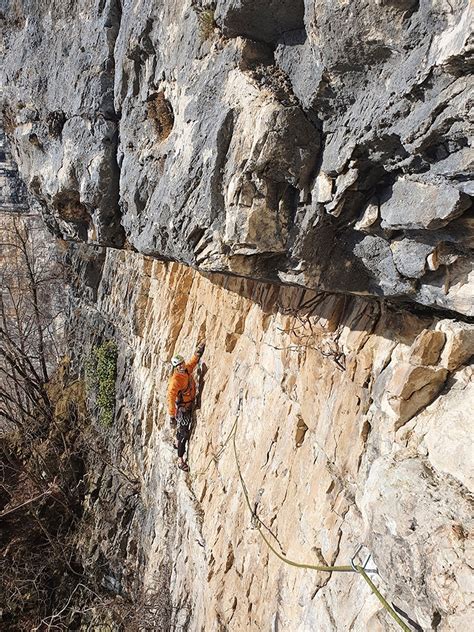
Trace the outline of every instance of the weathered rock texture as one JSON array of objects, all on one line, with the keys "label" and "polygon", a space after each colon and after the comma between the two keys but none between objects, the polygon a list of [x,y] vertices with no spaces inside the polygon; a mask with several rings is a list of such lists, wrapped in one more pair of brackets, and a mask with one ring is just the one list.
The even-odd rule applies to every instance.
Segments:
[{"label": "weathered rock texture", "polygon": [[5,212],[21,212],[27,209],[26,191],[24,183],[19,176],[17,166],[13,160],[3,130],[0,126],[0,213]]},{"label": "weathered rock texture", "polygon": [[[80,374],[93,343],[113,336],[119,347],[116,417],[107,437],[110,461],[89,476],[84,516],[83,567],[103,568],[102,586],[114,593],[156,597],[156,629],[180,632],[388,630],[396,628],[361,578],[351,574],[319,574],[286,566],[266,548],[247,509],[231,440],[215,459],[237,420],[236,447],[253,506],[291,560],[346,565],[359,542],[372,554],[382,592],[425,631],[452,632],[467,629],[472,618],[472,541],[468,499],[473,485],[472,448],[466,411],[472,407],[473,326],[461,321],[473,314],[471,168],[469,109],[471,95],[472,7],[469,0],[240,0],[153,2],[142,0],[6,0],[0,15],[3,35],[1,77],[4,122],[18,165],[52,232],[90,245],[76,248],[77,286],[69,319],[74,371]],[[208,338],[201,403],[190,451],[191,475],[178,472],[164,405],[169,358],[176,352],[191,353],[196,341]],[[412,302],[449,311],[416,315],[402,307]],[[399,299],[398,309],[379,299]]]},{"label": "weathered rock texture", "polygon": [[156,2],[124,0],[51,0],[44,3],[7,1],[2,17],[5,42],[1,72],[5,113],[21,170],[29,186],[43,204],[51,227],[65,236],[107,245],[127,245],[145,254],[184,262],[205,271],[216,271],[346,293],[396,297],[465,314],[473,314],[470,238],[472,234],[470,126],[468,116],[472,83],[468,75],[472,60],[472,3],[467,0],[297,0],[291,1],[239,0]]},{"label": "weathered rock texture", "polygon": [[[286,566],[269,551],[254,527],[239,481],[230,433],[237,419],[236,448],[251,502],[290,559],[308,563],[347,564],[359,542],[371,553],[381,576],[375,579],[384,594],[424,630],[444,632],[467,629],[472,618],[472,522],[467,498],[473,485],[472,442],[466,409],[473,401],[472,367],[467,364],[474,350],[474,327],[451,320],[415,316],[362,298],[336,296],[222,276],[203,276],[176,263],[160,263],[133,253],[108,250],[105,259],[82,247],[77,272],[89,281],[90,301],[81,296],[74,313],[77,368],[81,366],[80,354],[102,336],[114,337],[119,347],[116,420],[108,435],[112,456],[129,476],[140,480],[140,500],[126,492],[125,479],[106,467],[90,480],[85,520],[89,527],[85,556],[104,561],[104,585],[115,591],[133,592],[142,581],[151,601],[159,593],[155,629],[183,631],[291,630],[296,632],[354,630],[397,630],[361,577],[350,574],[323,574]],[[165,404],[169,359],[176,351],[190,355],[196,342],[204,337],[209,341],[202,363],[202,393],[189,455],[191,475],[177,471]]]}]

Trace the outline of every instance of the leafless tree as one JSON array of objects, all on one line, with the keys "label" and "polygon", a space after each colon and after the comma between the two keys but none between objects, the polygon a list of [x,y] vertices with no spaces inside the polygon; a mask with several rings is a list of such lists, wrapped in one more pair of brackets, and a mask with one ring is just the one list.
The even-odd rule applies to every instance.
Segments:
[{"label": "leafless tree", "polygon": [[60,342],[61,305],[57,297],[61,295],[60,287],[64,283],[62,268],[52,255],[52,249],[38,218],[31,216],[2,215],[0,219],[0,420],[0,433],[13,426],[22,430],[35,426],[40,419],[50,415],[50,404],[46,387],[52,368],[57,364]]},{"label": "leafless tree", "polygon": [[0,576],[1,609],[4,617],[13,616],[12,626],[30,625],[29,613],[48,602],[48,584],[54,576],[54,563],[65,557],[58,567],[67,567],[69,554],[64,554],[64,538],[73,513],[72,493],[67,489],[65,481],[74,481],[73,472],[68,472],[63,480],[57,478],[57,465],[61,456],[61,434],[57,428],[46,449],[42,438],[51,438],[51,426],[53,422],[52,405],[48,391],[48,384],[61,352],[61,324],[63,269],[54,255],[53,245],[38,217],[30,215],[0,214],[0,520],[1,524],[0,553],[2,560]]},{"label": "leafless tree", "polygon": [[137,604],[132,597],[117,599],[103,588],[100,579],[103,573],[94,566],[92,572],[83,559],[78,542],[86,483],[86,468],[99,462],[120,478],[129,496],[138,494],[138,484],[129,466],[125,469],[108,454],[109,446],[91,423],[86,407],[83,380],[69,374],[69,360],[64,355],[63,328],[66,286],[73,282],[71,269],[55,254],[56,244],[46,232],[36,216],[0,215],[0,610],[3,630],[75,630],[80,622],[90,623],[113,620],[117,629],[132,630],[155,629],[148,624],[162,606],[159,598],[148,599]]}]

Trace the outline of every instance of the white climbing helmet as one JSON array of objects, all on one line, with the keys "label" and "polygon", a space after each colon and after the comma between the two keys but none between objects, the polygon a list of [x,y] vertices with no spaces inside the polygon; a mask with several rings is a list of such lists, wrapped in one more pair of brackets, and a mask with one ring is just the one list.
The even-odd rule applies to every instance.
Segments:
[{"label": "white climbing helmet", "polygon": [[176,355],[172,357],[171,362],[172,366],[175,367],[179,366],[181,364],[185,361],[182,355]]}]

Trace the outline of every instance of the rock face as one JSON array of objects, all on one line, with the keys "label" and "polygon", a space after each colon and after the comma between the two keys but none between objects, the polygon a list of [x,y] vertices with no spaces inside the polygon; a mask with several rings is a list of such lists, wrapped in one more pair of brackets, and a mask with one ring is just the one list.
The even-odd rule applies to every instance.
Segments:
[{"label": "rock face", "polygon": [[[132,592],[142,580],[148,602],[156,605],[155,622],[159,630],[234,630],[357,631],[398,629],[360,576],[343,573],[320,573],[284,565],[266,546],[248,509],[237,471],[237,457],[253,509],[271,531],[262,531],[279,553],[296,562],[347,565],[358,544],[364,544],[363,557],[370,553],[380,575],[373,577],[383,594],[424,631],[454,632],[469,626],[471,613],[472,516],[467,498],[474,482],[470,425],[465,410],[473,395],[472,367],[467,363],[474,350],[473,325],[412,315],[360,298],[331,295],[216,275],[203,276],[177,263],[160,263],[134,253],[109,250],[104,256],[77,259],[94,292],[87,301],[81,292],[74,309],[75,365],[97,337],[114,337],[119,348],[116,419],[107,436],[120,468],[140,481],[139,501],[120,491],[124,481],[114,470],[100,471],[91,483],[85,518],[89,536],[83,555],[107,561],[103,582],[114,592]],[[165,403],[169,360],[177,352],[190,356],[198,339],[209,341],[202,362],[200,403],[189,453],[190,475],[177,470]],[[237,420],[235,451],[231,436]]]},{"label": "rock face", "polygon": [[5,136],[3,129],[0,128],[0,212],[10,211],[15,212],[19,212],[23,211],[27,208],[26,195],[26,190],[23,182],[19,176],[17,167],[12,158]]},{"label": "rock face", "polygon": [[[17,164],[52,233],[83,244],[71,246],[75,280],[67,323],[72,373],[81,379],[93,345],[114,338],[118,351],[114,423],[103,436],[108,459],[88,476],[83,520],[82,569],[103,568],[100,584],[108,592],[151,604],[155,629],[172,632],[398,630],[361,577],[350,573],[321,573],[285,564],[265,543],[262,534],[282,557],[301,563],[346,566],[360,543],[370,558],[375,583],[413,629],[453,632],[467,628],[472,618],[472,445],[467,413],[473,404],[472,358],[474,351],[472,260],[471,149],[468,113],[472,91],[472,3],[468,0],[184,0],[153,2],[142,0],[25,0],[2,3],[2,117]],[[177,352],[189,355],[202,337],[209,341],[201,373],[201,396],[189,452],[190,476],[177,470],[165,405],[169,360]]]},{"label": "rock face", "polygon": [[472,164],[468,115],[471,83],[469,74],[472,39],[472,4],[467,0],[292,1],[238,0],[158,2],[105,0],[56,1],[40,4],[25,0],[7,5],[1,17],[6,40],[1,71],[5,115],[22,175],[43,206],[53,229],[64,236],[100,244],[130,247],[153,257],[180,261],[200,269],[333,291],[399,298],[468,315],[473,313],[470,238],[472,232],[470,171]]}]

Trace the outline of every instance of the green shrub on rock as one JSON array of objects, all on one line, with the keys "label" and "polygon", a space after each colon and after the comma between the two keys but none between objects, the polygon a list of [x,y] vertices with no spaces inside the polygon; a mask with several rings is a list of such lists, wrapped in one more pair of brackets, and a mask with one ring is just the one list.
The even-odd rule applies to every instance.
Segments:
[{"label": "green shrub on rock", "polygon": [[93,394],[98,410],[98,419],[100,424],[104,426],[109,426],[113,423],[115,407],[115,397],[116,391],[115,386],[117,374],[117,346],[115,342],[108,340],[97,346],[93,347],[92,353],[87,359],[85,365],[85,375],[87,388],[88,392]]}]

